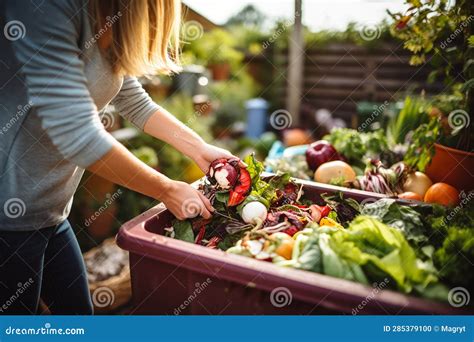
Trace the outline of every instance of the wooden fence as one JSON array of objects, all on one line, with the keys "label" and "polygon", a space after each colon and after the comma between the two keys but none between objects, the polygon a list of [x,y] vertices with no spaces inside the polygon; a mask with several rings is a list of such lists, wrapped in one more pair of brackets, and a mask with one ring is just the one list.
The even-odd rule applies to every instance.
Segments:
[{"label": "wooden fence", "polygon": [[[385,43],[372,48],[363,47],[352,44],[332,44],[323,48],[310,48],[305,51],[304,80],[302,102],[306,108],[318,109],[323,108],[330,110],[335,117],[339,117],[349,121],[356,113],[357,102],[364,101],[383,102],[387,100],[391,102],[408,90],[420,91],[424,89],[427,93],[436,93],[444,89],[443,83],[428,84],[426,80],[433,68],[428,64],[416,67],[409,65],[410,54],[400,46],[393,44]],[[265,64],[270,68],[274,83],[278,84],[275,88],[272,97],[283,101],[278,105],[285,106],[286,88],[290,86],[286,80],[286,73],[288,66],[288,59],[287,50],[272,51],[272,56],[267,55]]]}]

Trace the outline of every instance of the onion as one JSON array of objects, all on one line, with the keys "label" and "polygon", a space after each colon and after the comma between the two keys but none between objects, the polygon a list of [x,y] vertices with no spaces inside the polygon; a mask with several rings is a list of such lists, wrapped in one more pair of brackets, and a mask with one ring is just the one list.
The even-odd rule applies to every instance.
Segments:
[{"label": "onion", "polygon": [[267,209],[263,203],[257,201],[253,201],[248,203],[243,207],[241,217],[242,215],[242,218],[245,223],[254,224],[258,223],[258,220],[264,221],[266,219],[267,215]]},{"label": "onion", "polygon": [[238,172],[235,165],[235,161],[228,160],[224,159],[217,159],[211,163],[210,169],[208,173],[208,177],[213,178],[222,190],[226,190],[230,189],[236,184],[238,177]]},{"label": "onion", "polygon": [[409,173],[403,186],[403,192],[413,192],[419,194],[423,198],[428,189],[432,184],[430,178],[423,173],[418,171],[411,173]]}]

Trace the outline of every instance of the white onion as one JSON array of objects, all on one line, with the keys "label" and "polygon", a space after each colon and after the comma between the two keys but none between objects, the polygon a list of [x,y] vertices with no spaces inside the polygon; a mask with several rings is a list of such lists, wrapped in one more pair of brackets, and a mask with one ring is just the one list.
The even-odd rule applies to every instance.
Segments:
[{"label": "white onion", "polygon": [[259,221],[256,219],[260,219],[262,221],[266,220],[267,214],[267,210],[265,206],[260,202],[256,201],[253,201],[248,203],[243,207],[242,212],[242,218],[245,223],[254,224],[255,224]]}]

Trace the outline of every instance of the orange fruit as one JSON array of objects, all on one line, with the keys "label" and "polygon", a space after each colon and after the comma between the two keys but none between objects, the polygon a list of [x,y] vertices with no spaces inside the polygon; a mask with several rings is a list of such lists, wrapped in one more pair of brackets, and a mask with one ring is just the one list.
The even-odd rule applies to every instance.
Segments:
[{"label": "orange fruit", "polygon": [[407,192],[405,192],[398,195],[398,198],[408,200],[423,201],[423,197],[417,193],[409,191]]},{"label": "orange fruit", "polygon": [[435,183],[429,188],[425,194],[424,201],[428,203],[435,203],[440,204],[446,206],[454,206],[458,203],[459,199],[459,191],[451,185],[444,183]]},{"label": "orange fruit", "polygon": [[310,134],[306,131],[302,129],[295,128],[293,129],[288,129],[283,132],[283,141],[285,145],[289,147],[291,146],[295,146],[308,144],[311,142],[311,138]]},{"label": "orange fruit", "polygon": [[275,251],[275,253],[279,255],[288,260],[292,258],[293,247],[294,245],[294,240],[291,238],[282,241]]}]

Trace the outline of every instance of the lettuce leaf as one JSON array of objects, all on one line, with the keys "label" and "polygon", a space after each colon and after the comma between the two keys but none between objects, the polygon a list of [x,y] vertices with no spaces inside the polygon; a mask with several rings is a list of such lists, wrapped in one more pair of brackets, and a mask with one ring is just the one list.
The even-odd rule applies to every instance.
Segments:
[{"label": "lettuce leaf", "polygon": [[[335,231],[329,241],[331,247],[342,259],[350,261],[362,266],[367,276],[373,281],[380,281],[382,277],[387,277],[395,283],[391,285],[406,293],[411,293],[414,289],[421,291],[438,283],[438,279],[432,267],[418,259],[413,249],[400,231],[385,224],[373,217],[367,216],[358,216],[350,225],[347,230]],[[443,293],[440,297],[446,298]]]}]

